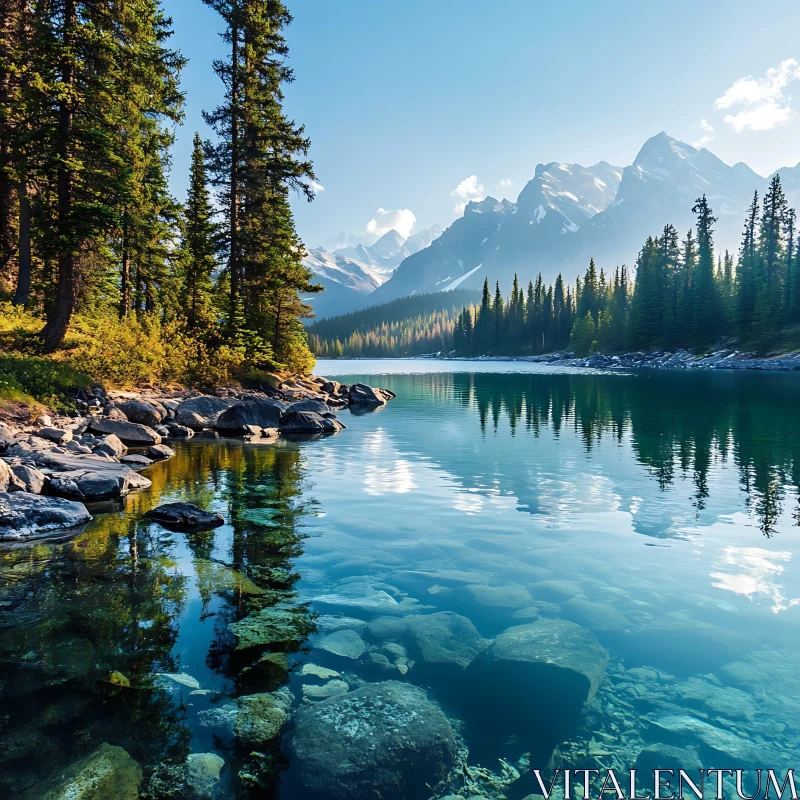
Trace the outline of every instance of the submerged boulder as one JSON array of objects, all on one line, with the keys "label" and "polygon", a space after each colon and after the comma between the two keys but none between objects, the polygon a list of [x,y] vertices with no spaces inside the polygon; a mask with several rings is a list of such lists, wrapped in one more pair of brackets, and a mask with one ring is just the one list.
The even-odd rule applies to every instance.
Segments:
[{"label": "submerged boulder", "polygon": [[189,399],[179,404],[175,411],[175,420],[178,425],[187,427],[197,432],[207,427],[212,427],[218,416],[237,402],[235,399],[201,395]]},{"label": "submerged boulder", "polygon": [[202,530],[214,528],[224,524],[224,519],[221,514],[214,512],[207,512],[192,504],[183,502],[176,502],[161,505],[144,513],[145,518],[159,523],[166,527],[184,530]]},{"label": "submerged boulder", "polygon": [[332,697],[297,712],[290,747],[294,758],[288,774],[289,783],[299,795],[314,800],[361,800],[376,798],[383,800],[422,800],[431,796],[431,789],[445,777],[456,761],[457,742],[449,721],[439,707],[420,688],[394,681],[363,685],[357,690]]},{"label": "submerged boulder", "polygon": [[84,524],[91,520],[91,516],[82,503],[58,498],[46,497],[25,492],[0,493],[0,541],[24,541],[41,536],[49,535],[57,531],[74,528]]},{"label": "submerged boulder", "polygon": [[235,726],[235,732],[240,743],[246,747],[258,749],[263,748],[274,742],[279,735],[283,726],[288,720],[293,696],[286,688],[273,693],[261,693],[241,697],[237,699],[238,711]]},{"label": "submerged boulder", "polygon": [[236,403],[219,415],[214,424],[215,428],[220,432],[232,434],[246,434],[249,426],[256,426],[262,428],[273,428],[278,426],[286,407],[283,403],[276,399],[263,397],[253,397]]},{"label": "submerged boulder", "polygon": [[404,617],[379,617],[370,622],[367,629],[369,635],[381,642],[402,642],[407,645],[419,668],[438,671],[463,672],[468,666],[488,644],[469,619],[453,612],[444,611],[431,614],[411,615]]},{"label": "submerged boulder", "polygon": [[139,788],[142,778],[142,768],[123,748],[103,743],[89,755],[73,764],[54,780],[49,783],[49,788],[35,787],[21,795],[26,800],[107,800],[138,800]]},{"label": "submerged boulder", "polygon": [[300,644],[313,629],[313,625],[303,607],[286,606],[281,604],[265,607],[232,624],[228,627],[237,638],[237,650],[241,650],[268,645],[279,645],[290,648]]},{"label": "submerged boulder", "polygon": [[511,627],[499,635],[484,652],[471,663],[467,671],[474,692],[469,701],[468,714],[478,721],[492,720],[492,735],[499,743],[505,735],[515,734],[540,757],[547,753],[575,727],[585,704],[593,698],[605,673],[609,656],[591,632],[569,621],[552,619],[541,619],[533,623]]},{"label": "submerged boulder", "polygon": [[89,429],[95,433],[114,434],[126,445],[145,446],[161,443],[161,437],[151,428],[144,425],[105,418],[94,418],[90,424]]}]

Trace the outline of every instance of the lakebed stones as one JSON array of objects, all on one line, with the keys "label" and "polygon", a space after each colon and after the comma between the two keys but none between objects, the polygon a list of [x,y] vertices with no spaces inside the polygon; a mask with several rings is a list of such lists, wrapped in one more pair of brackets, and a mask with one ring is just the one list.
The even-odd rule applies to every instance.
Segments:
[{"label": "lakebed stones", "polygon": [[138,800],[139,788],[142,778],[142,768],[123,748],[104,743],[91,753],[68,767],[55,779],[49,783],[48,787],[33,787],[22,795],[23,800],[110,800]]},{"label": "lakebed stones", "polygon": [[293,697],[286,688],[272,693],[260,693],[241,697],[237,699],[238,712],[235,727],[236,735],[240,743],[246,747],[255,749],[267,747],[277,739],[283,726],[288,720]]},{"label": "lakebed stones", "polygon": [[96,433],[115,434],[125,445],[146,446],[161,443],[161,437],[150,427],[136,423],[113,420],[106,418],[93,418],[88,429]]},{"label": "lakebed stones", "polygon": [[449,611],[409,616],[403,617],[379,617],[368,623],[367,632],[371,637],[381,642],[402,642],[406,644],[417,664],[417,668],[432,672],[453,673],[463,672],[469,665],[489,644],[481,635],[469,619]]},{"label": "lakebed stones", "polygon": [[299,794],[312,800],[364,800],[369,797],[387,800],[421,800],[430,796],[432,789],[445,777],[456,761],[457,743],[452,727],[440,708],[431,701],[423,690],[400,682],[388,681],[364,686],[354,691],[332,697],[300,710],[295,717],[295,724],[290,746],[294,758],[288,776],[290,785],[296,786]]},{"label": "lakebed stones", "polygon": [[223,525],[225,521],[221,514],[205,511],[189,503],[177,502],[161,505],[144,513],[145,518],[157,522],[165,527],[181,530],[206,530]]},{"label": "lakebed stones", "polygon": [[289,648],[298,646],[313,629],[313,624],[301,608],[276,604],[252,613],[243,619],[230,624],[229,629],[237,638],[237,650],[245,650],[250,648],[271,645],[278,645]]},{"label": "lakebed stones", "polygon": [[[518,735],[526,747],[539,756],[548,754],[556,743],[567,736],[577,723],[584,705],[594,697],[605,672],[609,656],[591,632],[571,622],[561,620],[542,619],[533,623],[511,627],[499,635],[467,668],[467,675],[474,689],[467,712],[476,721],[472,729],[479,732],[492,719],[492,726]],[[483,741],[481,747],[496,746],[497,742]]]},{"label": "lakebed stones", "polygon": [[92,519],[84,504],[63,499],[32,494],[25,492],[0,493],[0,541],[19,542],[79,527]]},{"label": "lakebed stones", "polygon": [[317,648],[323,650],[340,657],[355,660],[361,657],[368,647],[361,638],[355,631],[346,629],[332,633],[325,637],[320,641],[315,644]]},{"label": "lakebed stones", "polygon": [[211,798],[220,779],[220,774],[225,764],[224,759],[214,753],[191,753],[186,760],[186,781],[198,798]]}]

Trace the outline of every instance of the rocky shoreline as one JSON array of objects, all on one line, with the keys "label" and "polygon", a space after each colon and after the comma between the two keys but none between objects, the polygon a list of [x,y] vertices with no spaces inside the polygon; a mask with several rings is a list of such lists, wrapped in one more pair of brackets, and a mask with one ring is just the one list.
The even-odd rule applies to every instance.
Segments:
[{"label": "rocky shoreline", "polygon": [[152,484],[140,471],[175,454],[165,441],[185,440],[202,431],[225,437],[239,437],[250,443],[272,443],[281,438],[312,438],[334,434],[347,427],[337,419],[337,411],[347,407],[354,413],[368,412],[384,405],[395,396],[390,391],[361,384],[346,385],[324,378],[295,376],[263,391],[222,388],[213,393],[143,391],[139,392],[107,391],[99,386],[77,398],[76,409],[66,416],[40,415],[33,424],[18,426],[0,420],[0,543],[16,543],[62,534],[73,535],[92,518],[86,504],[120,500],[132,491],[148,488]]},{"label": "rocky shoreline", "polygon": [[556,366],[590,368],[603,370],[657,369],[662,370],[684,370],[688,369],[727,370],[793,371],[800,370],[800,352],[764,357],[729,349],[721,349],[706,355],[697,355],[687,350],[672,351],[668,350],[642,351],[611,355],[596,353],[579,358],[570,352],[560,352],[531,356],[490,356],[458,357],[441,353],[423,356],[417,358],[483,362],[517,362],[538,363]]}]

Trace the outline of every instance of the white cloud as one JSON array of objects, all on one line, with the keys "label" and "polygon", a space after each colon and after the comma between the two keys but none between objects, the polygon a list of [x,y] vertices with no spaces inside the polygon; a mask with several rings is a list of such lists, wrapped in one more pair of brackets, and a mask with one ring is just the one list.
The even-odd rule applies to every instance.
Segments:
[{"label": "white cloud", "polygon": [[410,209],[386,210],[379,207],[375,217],[371,219],[366,228],[366,232],[379,238],[392,229],[396,230],[400,235],[407,239],[410,234],[416,221],[416,217]]},{"label": "white cloud", "polygon": [[324,185],[321,184],[316,181],[312,180],[310,185],[312,190],[316,193],[323,192],[326,190]]},{"label": "white cloud", "polygon": [[794,58],[782,60],[778,67],[769,68],[763,77],[757,78],[750,76],[738,79],[715,102],[715,108],[721,110],[741,108],[736,114],[726,114],[723,120],[737,132],[745,130],[768,130],[785,123],[796,114],[791,107],[791,96],[785,96],[784,91],[790,83],[800,78],[800,66]]},{"label": "white cloud", "polygon": [[512,185],[513,181],[510,179],[504,178],[500,180],[500,185],[501,187],[506,188]]},{"label": "white cloud", "polygon": [[696,141],[692,142],[693,146],[698,149],[703,147],[715,138],[714,127],[705,119],[701,119],[699,125],[702,132],[701,136]]},{"label": "white cloud", "polygon": [[484,199],[485,195],[483,183],[479,185],[477,175],[472,175],[460,182],[456,188],[450,194],[456,201],[454,208],[454,214],[459,215],[463,213],[467,204],[472,201],[479,201]]}]

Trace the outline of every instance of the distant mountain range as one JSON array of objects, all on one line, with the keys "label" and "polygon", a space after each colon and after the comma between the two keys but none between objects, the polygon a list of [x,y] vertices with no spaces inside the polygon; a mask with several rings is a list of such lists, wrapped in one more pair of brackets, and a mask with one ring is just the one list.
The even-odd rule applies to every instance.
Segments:
[{"label": "distant mountain range", "polygon": [[308,249],[304,262],[314,275],[316,281],[326,288],[322,293],[304,299],[314,308],[317,319],[350,312],[371,304],[369,296],[391,277],[395,269],[409,256],[427,247],[444,232],[439,225],[435,225],[407,238],[391,229],[371,245],[360,243],[354,246],[345,246],[329,252],[321,248]]},{"label": "distant mountain range", "polygon": [[[549,283],[561,271],[569,281],[584,271],[591,256],[606,272],[623,263],[633,267],[638,252],[648,235],[658,235],[666,224],[673,223],[682,235],[695,223],[691,210],[695,200],[705,193],[717,219],[715,239],[718,250],[738,251],[745,213],[756,190],[762,197],[771,176],[763,177],[744,164],[727,165],[707,149],[697,149],[662,132],[645,142],[632,165],[622,168],[602,162],[590,167],[555,162],[537,165],[534,176],[521,191],[515,203],[490,197],[467,205],[463,215],[442,232],[426,231],[406,241],[393,230],[371,246],[336,250],[332,257],[348,260],[347,273],[362,271],[375,275],[375,289],[351,287],[361,308],[408,295],[460,288],[478,289],[486,278],[499,281],[506,292],[516,272],[525,284],[540,271]],[[790,204],[800,201],[800,164],[779,170]],[[335,302],[332,296],[314,301],[327,316],[353,310],[347,299]],[[310,251],[307,265],[326,282],[336,282],[335,274],[323,275],[313,258],[319,259],[321,251]]]}]

